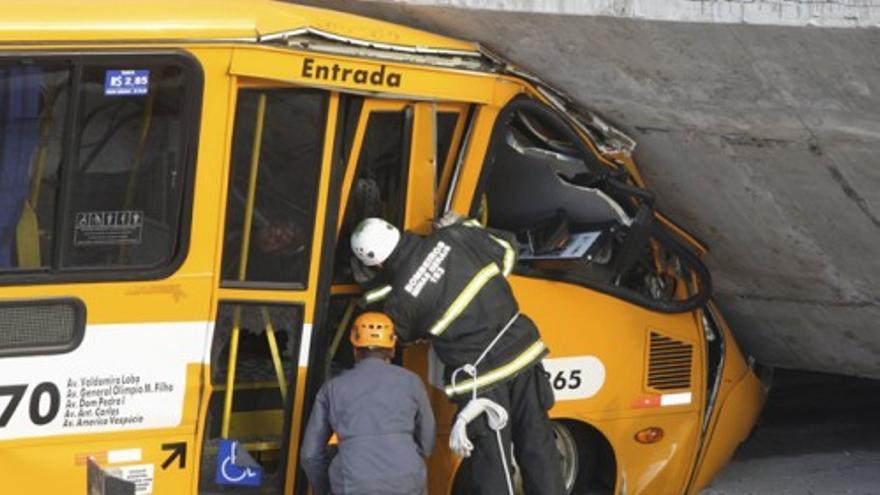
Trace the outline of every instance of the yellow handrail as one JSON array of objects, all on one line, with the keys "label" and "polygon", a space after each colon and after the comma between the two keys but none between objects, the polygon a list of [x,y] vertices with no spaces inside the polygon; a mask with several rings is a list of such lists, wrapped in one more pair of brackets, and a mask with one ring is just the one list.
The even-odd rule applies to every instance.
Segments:
[{"label": "yellow handrail", "polygon": [[276,374],[283,403],[287,402],[287,384],[284,375],[283,367],[275,335],[275,330],[268,313],[267,309],[263,306],[262,314],[266,328],[265,329],[268,343]]},{"label": "yellow handrail", "polygon": [[354,297],[349,303],[337,327],[337,329],[332,342],[328,350],[327,356],[325,360],[326,366],[324,371],[326,376],[329,375],[331,362],[333,357],[336,353],[346,329],[352,316],[358,300]]},{"label": "yellow handrail", "polygon": [[[263,132],[266,102],[266,97],[264,93],[259,95],[256,117],[249,176],[248,191],[246,202],[238,277],[239,281],[245,281],[250,244],[250,233],[253,217],[257,179],[260,157],[260,147]],[[230,339],[230,349],[228,359],[226,387],[224,394],[224,404],[221,428],[221,438],[228,438],[230,425],[240,329],[240,306],[236,306],[232,332]]]},{"label": "yellow handrail", "polygon": [[228,438],[229,436],[236,369],[240,329],[240,306],[235,306],[234,319],[232,333],[230,339],[230,347],[229,351],[226,382],[226,386],[224,394],[224,403],[221,430],[221,438]]},{"label": "yellow handrail", "polygon": [[266,96],[264,93],[259,95],[252,149],[249,178],[244,220],[242,241],[241,246],[241,256],[239,266],[238,281],[244,281],[246,277],[247,265],[247,261],[249,257],[250,242],[256,192],[257,179],[259,167],[262,137],[263,133],[266,102]]},{"label": "yellow handrail", "polygon": [[138,174],[143,162],[143,158],[150,129],[152,124],[153,110],[155,98],[155,91],[151,91],[147,97],[144,109],[144,113],[139,133],[138,146],[136,151],[127,183],[123,209],[129,209],[134,199],[134,193]]},{"label": "yellow handrail", "polygon": [[16,248],[19,268],[38,268],[42,262],[39,235],[39,220],[36,213],[41,185],[48,153],[49,137],[53,123],[52,114],[54,103],[58,93],[58,88],[50,86],[44,89],[43,94],[44,99],[42,113],[40,117],[40,138],[35,160],[33,174],[31,180],[29,196],[23,207],[16,230]]},{"label": "yellow handrail", "polygon": [[[146,147],[146,143],[152,123],[155,97],[155,91],[150,91],[145,103],[143,116],[139,133],[138,144],[134,157],[126,186],[126,190],[122,210],[129,210],[133,204],[138,175],[143,162],[143,157]],[[118,264],[126,264],[130,248],[127,244],[120,247]]]}]

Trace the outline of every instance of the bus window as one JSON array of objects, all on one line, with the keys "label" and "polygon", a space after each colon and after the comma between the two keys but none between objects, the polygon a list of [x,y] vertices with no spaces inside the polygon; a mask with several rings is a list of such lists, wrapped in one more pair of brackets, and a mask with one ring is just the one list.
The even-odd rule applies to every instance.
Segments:
[{"label": "bus window", "polygon": [[446,198],[448,193],[453,174],[464,142],[465,130],[473,116],[473,108],[466,105],[451,103],[444,103],[437,106],[436,131],[436,156],[437,164],[435,180],[436,185],[435,196],[436,203],[434,217],[438,217],[445,213],[443,209],[445,205],[441,198]]},{"label": "bus window", "polygon": [[340,97],[340,110],[337,125],[342,138],[337,150],[337,157],[333,160],[340,160],[343,164],[347,164],[353,150],[355,135],[357,131],[364,100],[361,96],[341,94]]},{"label": "bus window", "polygon": [[32,63],[27,65],[10,64],[0,66],[0,153],[0,269],[30,269],[51,266],[53,253],[54,222],[64,117],[68,104],[70,69],[64,65]]},{"label": "bus window", "polygon": [[[148,63],[139,59],[135,66],[129,67],[132,62],[89,64],[84,68],[78,86],[79,110],[77,114],[69,170],[63,173],[66,182],[63,212],[65,239],[61,265],[66,268],[156,267],[170,262],[178,245],[179,225],[185,178],[185,123],[184,114],[187,80],[186,73],[181,66],[162,63]],[[123,91],[116,91],[113,85],[117,78],[137,79]]]},{"label": "bus window", "polygon": [[140,56],[136,58],[94,55],[65,60],[57,56],[44,61],[37,57],[0,63],[0,229],[0,270],[40,270],[54,273],[125,269],[139,278],[156,276],[152,269],[165,267],[180,256],[180,231],[194,129],[191,119],[199,90],[194,68],[184,59],[171,56]]},{"label": "bus window", "polygon": [[335,283],[353,282],[349,263],[350,253],[349,238],[354,227],[364,218],[376,216],[381,217],[400,227],[403,222],[407,186],[406,181],[409,159],[409,151],[411,111],[407,108],[396,111],[373,111],[369,115],[357,162],[356,175],[351,187],[336,253]]},{"label": "bus window", "polygon": [[349,339],[349,332],[352,324],[362,310],[358,305],[358,296],[336,295],[331,298],[328,307],[326,341],[327,350],[324,356],[324,377],[328,379],[333,377],[345,370],[352,368],[355,364],[354,359],[353,347]]},{"label": "bus window", "polygon": [[[284,436],[296,379],[299,344],[303,320],[302,306],[264,302],[237,303],[220,301],[211,353],[211,379],[212,389],[205,426],[200,493],[218,493],[219,487],[214,482],[214,472],[219,443],[222,438],[236,439],[263,469],[262,487],[253,492],[263,494],[279,494],[283,487],[285,451],[288,445]],[[234,397],[227,407],[225,400],[230,370],[230,363],[234,363]],[[238,332],[237,345],[233,347],[230,339],[232,332]],[[235,353],[234,359],[230,360],[230,351]]]},{"label": "bus window", "polygon": [[457,112],[449,112],[439,111],[437,115],[436,140],[437,160],[436,187],[439,189],[445,168],[447,163],[447,159],[453,142],[453,137],[460,114]]},{"label": "bus window", "polygon": [[[227,208],[222,275],[225,286],[245,282],[249,284],[279,283],[288,286],[305,287],[309,268],[311,235],[313,228],[327,107],[327,93],[310,90],[286,89],[260,90],[242,89],[239,94],[234,136]],[[242,259],[242,252],[247,252],[247,259]]]}]

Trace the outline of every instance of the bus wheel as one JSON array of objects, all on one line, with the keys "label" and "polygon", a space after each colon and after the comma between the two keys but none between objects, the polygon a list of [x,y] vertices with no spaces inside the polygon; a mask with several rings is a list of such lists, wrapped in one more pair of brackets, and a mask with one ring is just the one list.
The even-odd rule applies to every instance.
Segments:
[{"label": "bus wheel", "polygon": [[566,492],[572,495],[579,495],[585,486],[588,479],[594,472],[596,450],[591,448],[591,438],[590,431],[583,425],[574,421],[560,420],[562,421],[553,421],[553,429],[556,445],[561,457],[561,466]]},{"label": "bus wheel", "polygon": [[574,488],[575,483],[578,477],[580,453],[578,450],[574,434],[568,426],[561,422],[553,421],[553,431],[556,445],[561,457],[561,464],[564,483],[567,493],[571,494]]},{"label": "bus wheel", "polygon": [[[575,421],[561,420],[552,420],[553,433],[556,447],[560,454],[563,479],[566,493],[570,495],[581,495],[586,487],[588,478],[593,474],[595,463],[594,459],[595,451],[591,447],[591,431],[583,425]],[[514,459],[514,485],[516,495],[523,495],[522,478]]]},{"label": "bus wheel", "polygon": [[[604,454],[603,450],[610,450],[610,446],[604,446],[596,439],[601,436],[586,425],[576,421],[568,420],[553,420],[552,424],[555,443],[561,457],[561,466],[566,493],[570,495],[584,495],[598,493],[612,493],[603,491],[594,491],[594,483],[590,481],[598,476],[598,459]],[[470,482],[467,475],[468,470],[460,468],[456,473],[453,485],[452,494],[457,495],[467,495]],[[512,464],[514,490],[516,495],[524,495],[521,473],[514,457]],[[613,492],[613,483],[611,487]]]}]

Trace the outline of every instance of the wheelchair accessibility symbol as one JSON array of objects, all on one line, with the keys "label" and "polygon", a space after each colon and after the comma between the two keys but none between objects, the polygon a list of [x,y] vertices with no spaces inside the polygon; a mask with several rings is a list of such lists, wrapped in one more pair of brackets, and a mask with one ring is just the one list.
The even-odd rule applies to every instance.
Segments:
[{"label": "wheelchair accessibility symbol", "polygon": [[215,477],[215,483],[222,485],[247,486],[257,487],[261,485],[262,479],[262,468],[238,442],[233,440],[221,440],[218,453]]}]

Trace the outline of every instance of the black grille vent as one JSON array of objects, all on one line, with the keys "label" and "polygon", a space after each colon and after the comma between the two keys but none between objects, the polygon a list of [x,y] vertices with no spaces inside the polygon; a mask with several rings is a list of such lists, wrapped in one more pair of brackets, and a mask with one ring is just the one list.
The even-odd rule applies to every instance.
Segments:
[{"label": "black grille vent", "polygon": [[650,357],[648,381],[648,387],[660,390],[685,389],[691,386],[690,382],[693,351],[692,345],[667,337],[651,331],[650,338]]},{"label": "black grille vent", "polygon": [[70,352],[78,347],[84,337],[85,317],[85,308],[80,300],[66,298],[48,299],[0,301],[0,357],[19,355],[44,355]]}]

